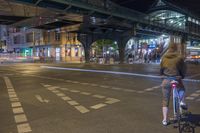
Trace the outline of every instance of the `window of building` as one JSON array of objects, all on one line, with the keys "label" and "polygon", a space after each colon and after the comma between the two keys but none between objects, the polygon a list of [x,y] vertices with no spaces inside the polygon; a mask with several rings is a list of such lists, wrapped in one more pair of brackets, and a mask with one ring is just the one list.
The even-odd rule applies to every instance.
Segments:
[{"label": "window of building", "polygon": [[50,41],[50,31],[48,31],[47,34],[47,39],[49,43]]},{"label": "window of building", "polygon": [[33,33],[31,32],[32,33],[27,33],[26,36],[26,42],[31,43],[29,42],[33,42]]},{"label": "window of building", "polygon": [[153,12],[150,15],[151,21],[155,23],[159,23],[173,27],[181,29],[185,29],[185,19],[186,19],[185,15],[174,11],[168,10],[161,10]]},{"label": "window of building", "polygon": [[13,40],[14,42],[14,44],[20,44],[20,35],[16,35],[18,36],[14,36]]},{"label": "window of building", "polygon": [[56,41],[60,41],[60,32],[56,31],[55,32],[55,39]]}]

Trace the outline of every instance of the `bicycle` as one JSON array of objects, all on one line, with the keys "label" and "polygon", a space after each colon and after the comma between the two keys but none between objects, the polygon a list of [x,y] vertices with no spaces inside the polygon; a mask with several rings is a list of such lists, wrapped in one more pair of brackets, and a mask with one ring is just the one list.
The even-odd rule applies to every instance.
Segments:
[{"label": "bicycle", "polygon": [[[179,93],[178,87],[177,87],[179,83],[177,80],[179,77],[168,77],[166,78],[171,80],[170,84],[171,84],[172,93],[173,103],[173,108],[174,118],[176,121],[178,125],[178,129],[179,133],[182,133],[181,122],[183,115],[183,110],[186,110],[186,108],[182,108],[180,102],[181,104],[181,97]],[[176,128],[175,124],[174,127]]]}]

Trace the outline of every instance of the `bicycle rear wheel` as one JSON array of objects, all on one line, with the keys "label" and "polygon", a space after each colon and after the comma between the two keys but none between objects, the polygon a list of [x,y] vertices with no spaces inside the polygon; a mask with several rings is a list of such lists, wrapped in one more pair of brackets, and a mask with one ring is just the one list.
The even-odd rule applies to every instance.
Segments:
[{"label": "bicycle rear wheel", "polygon": [[175,97],[174,100],[174,112],[175,116],[173,117],[176,117],[177,122],[176,120],[177,124],[177,125],[178,127],[177,126],[179,133],[182,133],[181,122],[181,116],[180,107],[180,103],[178,97]]}]

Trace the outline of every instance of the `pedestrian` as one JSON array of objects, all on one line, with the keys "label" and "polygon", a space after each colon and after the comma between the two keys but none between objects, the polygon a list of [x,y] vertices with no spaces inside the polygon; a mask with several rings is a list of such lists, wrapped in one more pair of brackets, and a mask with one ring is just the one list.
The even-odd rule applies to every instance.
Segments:
[{"label": "pedestrian", "polygon": [[164,78],[162,82],[162,91],[163,95],[162,106],[163,119],[162,124],[166,126],[167,124],[168,126],[168,110],[170,97],[171,89],[171,81],[170,77],[174,77],[177,78],[177,76],[181,78],[177,79],[178,83],[179,81],[178,88],[179,93],[181,100],[180,105],[184,108],[186,109],[187,107],[184,101],[185,91],[184,84],[183,86],[182,80],[185,76],[186,70],[186,64],[184,63],[184,59],[179,53],[177,50],[177,44],[175,43],[171,43],[169,46],[168,50],[165,55],[163,55],[160,65],[160,75],[168,78]]}]

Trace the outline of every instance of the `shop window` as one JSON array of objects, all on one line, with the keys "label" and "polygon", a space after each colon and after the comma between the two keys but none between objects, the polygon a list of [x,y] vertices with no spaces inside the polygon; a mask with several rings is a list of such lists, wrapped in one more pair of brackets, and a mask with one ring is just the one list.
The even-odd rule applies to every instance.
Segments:
[{"label": "shop window", "polygon": [[67,56],[71,56],[71,48],[67,48],[66,53]]},{"label": "shop window", "polygon": [[78,50],[80,49],[76,48],[75,49],[75,56],[78,57]]}]

